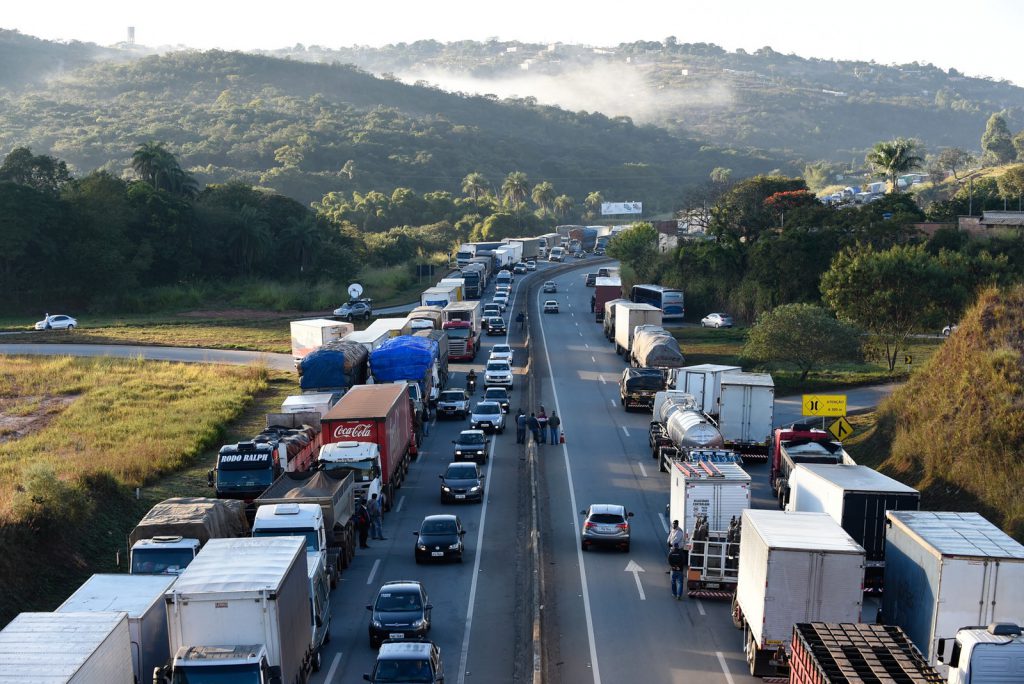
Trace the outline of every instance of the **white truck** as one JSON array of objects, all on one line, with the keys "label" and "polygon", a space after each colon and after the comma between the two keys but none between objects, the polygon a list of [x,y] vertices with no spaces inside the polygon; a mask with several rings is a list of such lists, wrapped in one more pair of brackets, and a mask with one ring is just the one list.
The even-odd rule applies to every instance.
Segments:
[{"label": "white truck", "polygon": [[465,279],[461,277],[449,277],[441,279],[438,283],[436,287],[441,288],[455,288],[456,297],[456,301],[462,301],[466,299],[465,290]]},{"label": "white truck", "polygon": [[52,613],[20,613],[0,633],[0,684],[44,683],[49,684],[134,684],[128,616],[125,612],[56,612]]},{"label": "white truck", "polygon": [[132,664],[136,682],[149,681],[154,669],[166,663],[169,657],[166,620],[163,597],[175,580],[173,576],[153,575],[94,574],[56,609],[56,613],[87,613],[106,612],[127,613],[130,639]]},{"label": "white truck", "polygon": [[614,340],[616,349],[616,353],[628,359],[631,348],[636,326],[641,325],[653,325],[662,326],[663,310],[648,304],[629,302],[620,302],[615,305],[614,323],[615,329]]},{"label": "white truck", "polygon": [[940,652],[940,642],[952,647],[958,629],[1000,622],[1024,625],[1024,547],[977,513],[918,511],[887,511],[885,589],[882,598],[882,618],[888,623],[900,626],[929,662],[945,675],[945,666],[938,666],[939,659],[948,664],[953,653]]},{"label": "white truck", "polygon": [[444,307],[453,302],[458,300],[455,290],[449,287],[443,288],[435,286],[427,289],[421,295],[420,306],[431,306]]},{"label": "white truck", "polygon": [[770,374],[729,371],[722,373],[720,381],[720,396],[718,422],[726,447],[742,453],[746,461],[767,461],[774,425],[774,383]]},{"label": "white truck", "polygon": [[689,566],[687,574],[687,589],[690,596],[712,598],[723,598],[731,595],[737,582],[738,527],[743,511],[749,508],[751,503],[751,477],[736,463],[717,463],[703,460],[691,461],[672,461],[670,472],[670,519],[679,521],[689,553]]},{"label": "white truck", "polygon": [[306,319],[308,320],[291,321],[290,328],[292,354],[296,367],[304,357],[328,343],[342,339],[354,330],[354,325],[349,322],[341,322],[330,319]]},{"label": "white truck", "polygon": [[332,393],[321,393],[312,392],[303,394],[287,396],[281,406],[281,413],[288,414],[315,414],[319,416],[325,415],[338,399],[340,395]]},{"label": "white truck", "polygon": [[247,537],[250,530],[245,514],[245,504],[242,500],[193,497],[178,497],[165,500],[153,506],[130,533],[128,541],[130,551],[129,566],[131,575],[179,575],[196,556],[203,545],[210,539],[220,537]]},{"label": "white truck", "polygon": [[165,595],[165,603],[171,660],[153,673],[153,684],[178,684],[191,681],[228,681],[249,684],[298,684],[307,680],[313,663],[310,598],[304,540],[294,537],[269,537],[245,539],[211,540]]},{"label": "white truck", "polygon": [[947,652],[945,640],[940,640],[940,650],[949,653],[948,660],[940,660],[939,668],[948,670],[948,684],[1024,684],[1024,637],[1020,626],[1012,623],[994,623],[986,627],[971,627],[958,630]]},{"label": "white truck", "polygon": [[372,330],[368,328],[364,330],[352,332],[344,338],[344,341],[360,344],[366,348],[367,352],[372,352],[386,340],[392,337],[389,331],[378,329]]},{"label": "white truck", "polygon": [[373,443],[350,441],[342,441],[322,445],[318,459],[319,468],[326,472],[353,472],[357,495],[369,502],[374,494],[381,498],[381,463],[379,446]]},{"label": "white truck", "polygon": [[393,318],[378,318],[366,328],[366,332],[375,332],[386,333],[389,338],[411,333],[411,328],[406,318],[391,317]]},{"label": "white truck", "polygon": [[737,588],[733,604],[733,621],[743,632],[745,656],[752,676],[765,677],[785,673],[794,624],[813,622],[860,623],[863,597],[864,551],[828,514],[748,509],[743,512]]},{"label": "white truck", "polygon": [[675,389],[691,394],[696,400],[703,412],[716,419],[719,414],[719,404],[721,392],[721,377],[725,372],[742,371],[740,367],[735,366],[712,364],[699,364],[678,369],[675,374]]}]

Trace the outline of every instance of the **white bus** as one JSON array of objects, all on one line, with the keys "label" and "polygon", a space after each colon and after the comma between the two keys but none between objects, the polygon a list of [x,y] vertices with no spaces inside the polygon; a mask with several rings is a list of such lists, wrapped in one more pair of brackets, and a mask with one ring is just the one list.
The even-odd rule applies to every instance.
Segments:
[{"label": "white bus", "polygon": [[683,290],[651,284],[641,284],[632,286],[630,298],[632,302],[649,304],[663,310],[663,320],[683,320],[685,313]]}]

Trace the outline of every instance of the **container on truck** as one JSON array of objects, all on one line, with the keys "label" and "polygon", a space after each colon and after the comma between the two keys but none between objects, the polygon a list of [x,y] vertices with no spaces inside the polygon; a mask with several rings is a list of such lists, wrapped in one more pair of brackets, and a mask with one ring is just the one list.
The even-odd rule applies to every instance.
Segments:
[{"label": "container on truck", "polygon": [[470,262],[463,266],[461,272],[461,276],[464,282],[465,291],[464,292],[466,299],[480,299],[482,296],[487,283],[485,270],[482,264]]},{"label": "container on truck", "polygon": [[409,330],[408,321],[404,318],[393,317],[391,318],[378,318],[369,325],[366,330],[370,332],[374,332],[378,331],[386,333],[390,337],[396,337],[402,335],[408,334]]},{"label": "container on truck", "polygon": [[615,318],[616,306],[621,303],[632,303],[627,299],[621,298],[611,299],[604,304],[604,314],[602,323],[604,334],[607,340],[613,341],[615,334]]},{"label": "container on truck", "polygon": [[1012,623],[994,623],[984,627],[969,627],[958,630],[947,651],[945,640],[940,640],[940,652],[949,652],[948,659],[940,661],[939,669],[948,671],[948,684],[1024,684],[1024,636],[1020,625]]},{"label": "container on truck", "polygon": [[797,464],[836,464],[855,465],[854,461],[839,442],[826,431],[804,423],[795,423],[791,425],[778,428],[773,432],[773,439],[770,454],[770,464],[769,480],[773,493],[777,498],[780,509],[786,508],[790,495],[789,478]]},{"label": "container on truck", "polygon": [[656,307],[648,304],[625,302],[615,304],[615,331],[614,340],[617,354],[624,356],[628,359],[632,346],[633,338],[636,326],[641,325],[662,325],[662,311]]},{"label": "container on truck", "polygon": [[[700,410],[694,398],[689,394],[675,390],[665,390],[655,393],[652,408],[652,419],[649,430],[649,444],[652,449],[652,457],[658,460],[661,472],[669,471],[672,461],[679,459],[688,459],[690,452],[694,450],[724,450],[724,441],[714,422]],[[741,462],[741,458],[735,458],[715,460],[726,462],[730,461]]]},{"label": "container on truck", "polygon": [[790,493],[787,510],[806,512],[824,512],[831,516],[866,551],[865,593],[880,593],[883,588],[885,560],[885,544],[886,510],[919,510],[920,494],[914,489],[866,466],[804,463],[796,466],[789,476],[788,485]]},{"label": "container on truck", "polygon": [[[1024,547],[977,513],[918,511],[887,511],[885,589],[882,595],[882,616],[885,622],[900,626],[932,665],[937,665],[940,654],[944,663],[950,663],[951,652],[939,652],[940,641],[950,648],[960,628],[1003,622],[1024,625]],[[942,674],[947,669],[944,664],[937,667]]]},{"label": "container on truck", "polygon": [[438,329],[430,330],[421,330],[413,333],[414,336],[421,337],[432,340],[437,344],[438,352],[437,357],[438,387],[438,391],[443,390],[447,385],[449,377],[449,363],[450,353],[448,332],[442,329],[443,323]]},{"label": "container on truck", "polygon": [[721,389],[721,377],[723,373],[743,370],[739,367],[735,366],[712,364],[700,364],[692,366],[688,366],[678,369],[675,374],[675,389],[691,394],[695,398],[700,409],[714,419],[719,415],[719,405]]},{"label": "container on truck", "polygon": [[540,258],[541,238],[533,237],[534,238],[527,237],[523,238],[509,238],[508,243],[520,243],[522,251],[520,260],[525,261]]},{"label": "container on truck", "polygon": [[341,340],[348,334],[354,331],[354,325],[349,322],[341,322],[330,319],[310,319],[306,320],[292,321],[290,325],[292,355],[296,366],[305,357],[328,343]]},{"label": "container on truck", "polygon": [[322,652],[323,648],[330,638],[330,630],[333,613],[330,597],[330,591],[334,588],[331,584],[329,577],[318,565],[324,553],[307,553],[307,577],[309,585],[310,605],[309,619],[312,636],[311,641],[312,660],[311,668],[314,673],[320,671],[322,663]]},{"label": "container on truck", "polygon": [[332,342],[304,358],[299,364],[300,388],[304,393],[325,393],[342,394],[351,386],[364,383],[368,372],[367,368],[369,348],[361,342],[370,338],[373,334],[366,331],[357,331],[349,334],[342,341]]},{"label": "container on truck", "polygon": [[404,386],[392,384],[359,386],[346,394],[322,420],[322,432],[324,445],[339,442],[357,442],[373,444],[379,448],[382,488],[385,508],[390,508],[395,492],[401,485],[408,470],[410,459],[416,448],[411,404]]},{"label": "container on truck", "polygon": [[793,624],[809,622],[860,622],[863,596],[864,550],[837,523],[824,513],[801,513],[782,511],[747,509],[742,514],[738,580],[733,607],[733,622],[743,630],[744,650],[751,675],[763,677],[785,674],[787,657],[791,647]]},{"label": "container on truck", "polygon": [[252,529],[252,536],[256,537],[288,534],[303,537],[309,553],[324,553],[324,568],[334,584],[338,573],[349,565],[355,554],[355,523],[353,519],[356,493],[355,477],[352,472],[328,472],[319,470],[305,473],[286,473],[254,502],[257,507]]},{"label": "container on truck", "polygon": [[440,330],[444,319],[443,314],[443,307],[431,306],[418,306],[411,311],[407,317],[407,321],[411,324],[412,331],[416,332],[423,329],[427,329]]},{"label": "container on truck", "polygon": [[287,396],[281,406],[280,413],[285,414],[314,414],[319,417],[328,411],[340,397],[340,393],[312,392],[303,394]]},{"label": "container on truck", "polygon": [[620,403],[625,412],[635,408],[648,409],[653,409],[654,400],[657,393],[663,391],[665,387],[665,378],[663,373],[657,369],[625,368],[619,380]]},{"label": "container on truck", "polygon": [[435,286],[427,289],[421,294],[420,303],[424,306],[434,306],[443,308],[453,301],[457,301],[455,294],[451,288],[440,288]]},{"label": "container on truck", "polygon": [[391,337],[390,332],[378,329],[374,330],[367,329],[362,331],[356,331],[345,337],[344,341],[362,346],[368,354],[377,348],[378,346]]},{"label": "container on truck", "polygon": [[125,612],[39,612],[18,614],[0,633],[0,683],[21,684],[28,682],[43,682],[50,684],[134,684],[128,616]]},{"label": "container on truck", "polygon": [[55,613],[87,613],[110,612],[127,614],[132,666],[136,682],[146,682],[151,679],[154,668],[165,664],[169,658],[166,620],[163,595],[175,581],[175,577],[153,575],[94,574],[56,609]]},{"label": "container on truck", "polygon": [[906,684],[940,684],[944,681],[937,671],[929,665],[899,627],[871,624],[814,622],[797,624],[793,626],[792,651],[789,661],[789,684],[845,684],[849,682],[888,682]]},{"label": "container on truck", "polygon": [[144,575],[148,574],[177,575],[194,559],[203,545],[213,538],[247,537],[250,529],[245,513],[245,504],[241,501],[191,497],[179,497],[165,500],[153,506],[133,529],[128,538],[130,550],[129,566],[131,575]]},{"label": "container on truck", "polygon": [[677,341],[673,335],[660,326],[652,325],[641,325],[636,327],[634,334],[633,347],[630,353],[631,365],[641,368],[675,369],[680,367],[686,362]]},{"label": "container on truck", "polygon": [[[437,384],[439,380],[438,367],[438,345],[432,339],[418,336],[400,336],[386,341],[370,354],[370,368],[375,383],[391,383],[398,382],[415,386],[416,394],[410,394],[416,403],[417,413],[421,418],[426,415],[426,401],[436,395]],[[452,344],[450,332],[448,345]]]},{"label": "container on truck", "polygon": [[599,277],[595,279],[594,305],[594,310],[596,322],[603,322],[605,318],[605,307],[606,303],[612,300],[621,298],[622,291],[621,286],[621,279],[617,276],[612,277]]},{"label": "container on truck", "polygon": [[479,256],[472,259],[469,263],[472,264],[477,264],[483,268],[483,276],[484,280],[483,287],[486,287],[490,282],[494,273],[494,269],[493,260],[488,257]]},{"label": "container on truck", "polygon": [[769,373],[723,372],[720,382],[720,401],[718,423],[727,447],[743,453],[747,460],[767,461],[772,436],[774,413],[774,381]]},{"label": "container on truck", "polygon": [[466,299],[465,290],[465,280],[461,277],[461,273],[457,276],[450,276],[442,279],[437,283],[437,287],[442,288],[455,288],[456,301],[462,301]]},{"label": "container on truck", "polygon": [[165,603],[171,660],[153,673],[153,684],[174,684],[191,681],[227,681],[260,684],[305,682],[312,668],[313,660],[309,585],[304,540],[294,537],[211,540],[165,596]]}]

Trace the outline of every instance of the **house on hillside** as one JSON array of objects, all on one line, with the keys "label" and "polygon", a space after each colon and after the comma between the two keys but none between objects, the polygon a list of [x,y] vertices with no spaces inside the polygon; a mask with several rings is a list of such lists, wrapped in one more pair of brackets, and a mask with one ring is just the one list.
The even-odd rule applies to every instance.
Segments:
[{"label": "house on hillside", "polygon": [[1012,231],[1017,232],[1024,230],[1024,211],[983,211],[982,216],[958,216],[958,227],[974,236],[987,236],[995,233]]}]

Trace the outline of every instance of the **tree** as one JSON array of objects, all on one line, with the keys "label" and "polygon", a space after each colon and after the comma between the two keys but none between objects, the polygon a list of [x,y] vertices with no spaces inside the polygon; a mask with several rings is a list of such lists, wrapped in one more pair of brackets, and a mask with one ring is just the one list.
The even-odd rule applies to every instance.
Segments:
[{"label": "tree", "polygon": [[820,190],[831,183],[832,173],[832,165],[826,161],[819,161],[805,165],[803,176],[809,188]]},{"label": "tree", "polygon": [[194,179],[181,169],[176,158],[166,147],[163,142],[148,141],[135,150],[132,155],[131,165],[133,169],[140,178],[158,190],[163,190],[180,196],[193,197],[197,191],[197,185]]},{"label": "tree", "polygon": [[472,197],[474,201],[487,194],[489,183],[484,175],[479,172],[473,172],[464,177],[462,182],[461,189],[465,196]]},{"label": "tree", "polygon": [[586,216],[589,218],[594,218],[598,216],[604,199],[602,195],[599,191],[593,191],[588,194],[584,201],[584,205],[586,209]]},{"label": "tree", "polygon": [[985,161],[991,164],[1004,164],[1013,160],[1016,156],[1013,140],[1007,124],[1005,115],[1001,112],[991,114],[987,122],[986,129],[981,139],[981,145]]},{"label": "tree", "polygon": [[514,209],[519,209],[524,202],[529,192],[529,182],[526,174],[519,171],[515,171],[508,174],[501,187],[502,196],[508,206]]},{"label": "tree", "polygon": [[[967,167],[975,162],[974,156],[962,149],[954,147],[952,148],[943,148],[936,157],[933,163],[935,168],[944,174],[949,174],[953,176],[955,181],[960,182],[958,172],[963,170]],[[935,183],[943,179],[940,178],[934,178]]]},{"label": "tree", "polygon": [[996,179],[999,192],[1004,201],[1016,200],[1019,208],[1024,197],[1024,164],[1020,164],[1009,168]]},{"label": "tree", "polygon": [[646,280],[652,275],[652,271],[658,256],[658,234],[656,230],[650,223],[642,222],[635,224],[627,230],[619,232],[607,243],[607,256],[621,261],[631,267],[639,279]]},{"label": "tree", "polygon": [[765,206],[765,200],[779,192],[808,191],[804,179],[796,179],[779,176],[758,176],[740,182],[723,194],[713,207],[709,230],[712,235],[730,242],[754,242],[764,231],[778,226],[778,215]]},{"label": "tree", "polygon": [[710,178],[714,184],[724,185],[728,183],[732,174],[732,169],[721,167],[715,167],[710,173]]},{"label": "tree", "polygon": [[0,181],[7,181],[33,188],[41,192],[56,196],[70,182],[71,177],[65,162],[50,156],[40,155],[33,155],[28,147],[19,147],[9,152],[0,168]]},{"label": "tree", "polygon": [[949,298],[954,296],[950,283],[950,274],[945,272],[937,258],[929,254],[923,245],[899,246],[880,252],[871,246],[857,245],[842,251],[833,259],[830,269],[822,275],[821,288],[824,302],[843,320],[854,324],[869,333],[872,342],[884,351],[889,371],[894,370],[900,351],[905,348],[909,335],[924,328],[950,306]]},{"label": "tree", "polygon": [[1014,136],[1012,142],[1016,152],[1016,160],[1024,162],[1024,129]]},{"label": "tree", "polygon": [[898,138],[894,140],[876,143],[866,157],[866,161],[878,172],[884,174],[890,185],[890,192],[898,192],[897,180],[900,175],[921,167],[924,159],[916,154],[918,146],[915,141],[902,138]]},{"label": "tree", "polygon": [[532,200],[539,210],[541,216],[551,213],[556,196],[553,184],[547,181],[544,181],[534,186],[531,195]]},{"label": "tree", "polygon": [[563,194],[558,196],[554,200],[554,213],[557,218],[562,219],[566,218],[572,211],[574,206],[574,199],[568,195]]},{"label": "tree", "polygon": [[749,333],[743,351],[743,356],[765,363],[791,363],[801,372],[800,381],[805,380],[810,372],[825,363],[860,360],[860,332],[853,326],[839,321],[829,312],[820,306],[804,303],[794,303],[780,306],[761,314]]}]

